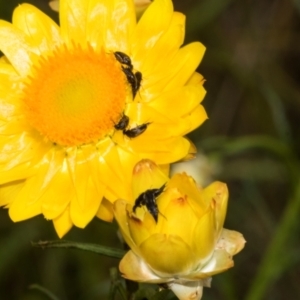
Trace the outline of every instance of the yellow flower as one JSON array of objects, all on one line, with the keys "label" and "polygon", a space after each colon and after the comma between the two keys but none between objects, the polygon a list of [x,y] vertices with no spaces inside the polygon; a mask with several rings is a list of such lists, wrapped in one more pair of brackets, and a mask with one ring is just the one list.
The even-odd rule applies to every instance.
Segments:
[{"label": "yellow flower", "polygon": [[202,58],[205,48],[198,41],[181,48],[184,36],[184,15],[174,12],[171,0],[157,0],[152,3],[137,24],[133,0],[60,0],[60,27],[46,15],[33,6],[26,4],[19,5],[13,13],[12,24],[0,19],[0,50],[6,55],[0,61],[0,154],[0,205],[9,208],[9,214],[13,221],[20,221],[41,214],[53,221],[57,233],[61,238],[73,225],[84,228],[95,215],[105,220],[111,220],[113,215],[111,204],[118,198],[131,198],[129,187],[131,183],[132,169],[138,160],[149,157],[159,164],[168,164],[188,156],[191,146],[189,141],[183,136],[200,125],[208,117],[200,103],[204,96],[203,79],[195,70]]},{"label": "yellow flower", "polygon": [[133,178],[133,194],[136,200],[129,203],[123,200],[117,200],[114,204],[114,213],[125,241],[132,249],[123,257],[119,267],[124,277],[132,280],[142,282],[161,283],[166,282],[169,286],[180,299],[201,299],[203,286],[209,286],[211,276],[224,271],[233,266],[232,256],[240,251],[244,246],[245,240],[240,233],[223,228],[227,208],[228,192],[226,185],[220,182],[215,182],[204,189],[196,186],[193,178],[184,173],[175,175],[169,180],[154,163],[148,160],[143,160],[135,166]]}]

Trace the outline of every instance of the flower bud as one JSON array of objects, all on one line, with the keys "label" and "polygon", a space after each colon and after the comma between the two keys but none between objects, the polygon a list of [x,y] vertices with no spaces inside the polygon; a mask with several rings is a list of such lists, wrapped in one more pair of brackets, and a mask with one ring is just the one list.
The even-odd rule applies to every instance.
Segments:
[{"label": "flower bud", "polygon": [[114,203],[114,213],[125,240],[131,249],[124,257],[120,264],[120,270],[125,278],[141,282],[166,283],[180,299],[201,299],[203,286],[209,286],[211,276],[224,271],[233,266],[232,256],[239,252],[244,246],[245,240],[240,233],[223,228],[226,213],[228,197],[228,190],[226,184],[217,181],[204,188],[198,187],[192,177],[184,173],[175,175],[170,179],[152,162],[148,160],[143,160],[136,165],[133,174],[133,191],[134,199],[127,201],[119,200]]}]

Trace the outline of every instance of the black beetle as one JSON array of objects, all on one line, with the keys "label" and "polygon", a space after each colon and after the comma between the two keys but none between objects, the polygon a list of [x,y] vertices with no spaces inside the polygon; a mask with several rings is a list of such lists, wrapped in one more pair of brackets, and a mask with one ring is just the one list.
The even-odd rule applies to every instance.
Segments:
[{"label": "black beetle", "polygon": [[137,137],[143,133],[147,128],[150,123],[149,122],[147,123],[143,123],[145,124],[138,125],[135,127],[130,129],[124,130],[123,129],[123,134],[130,138],[134,138]]},{"label": "black beetle", "polygon": [[157,189],[149,189],[139,195],[138,197],[135,201],[135,203],[133,207],[134,214],[137,208],[138,207],[142,207],[140,206],[145,205],[149,212],[153,217],[157,224],[158,218],[158,214],[159,212],[158,207],[156,202],[156,198],[163,192],[166,184],[163,185],[163,186]]}]

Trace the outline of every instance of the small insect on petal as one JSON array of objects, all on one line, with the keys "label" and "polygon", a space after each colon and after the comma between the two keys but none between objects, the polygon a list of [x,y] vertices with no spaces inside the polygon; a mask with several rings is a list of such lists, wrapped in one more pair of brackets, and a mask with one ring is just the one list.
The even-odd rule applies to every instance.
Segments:
[{"label": "small insect on petal", "polygon": [[133,98],[134,99],[137,93],[140,88],[142,79],[142,73],[138,71],[134,73],[133,68],[133,66],[130,57],[126,54],[122,52],[118,51],[117,50],[114,54],[117,61],[122,64],[122,70],[126,76],[128,82],[131,86]]},{"label": "small insect on petal", "polygon": [[133,207],[134,214],[137,208],[138,207],[142,207],[140,206],[145,205],[151,215],[152,215],[156,222],[158,221],[158,213],[159,213],[157,204],[156,203],[156,199],[164,190],[166,184],[163,185],[163,186],[158,189],[149,189],[139,195],[138,197],[135,201],[135,203]]},{"label": "small insect on petal", "polygon": [[129,117],[123,114],[123,115],[119,122],[114,126],[116,130],[125,130],[129,123]]},{"label": "small insect on petal", "polygon": [[147,128],[149,124],[152,124],[149,122],[147,123],[145,123],[137,126],[133,128],[127,130],[123,130],[123,134],[130,138],[134,138],[137,137],[143,133]]},{"label": "small insect on petal", "polygon": [[130,57],[126,54],[122,52],[116,51],[118,52],[114,52],[115,58],[122,64],[127,65],[132,71],[133,67]]}]

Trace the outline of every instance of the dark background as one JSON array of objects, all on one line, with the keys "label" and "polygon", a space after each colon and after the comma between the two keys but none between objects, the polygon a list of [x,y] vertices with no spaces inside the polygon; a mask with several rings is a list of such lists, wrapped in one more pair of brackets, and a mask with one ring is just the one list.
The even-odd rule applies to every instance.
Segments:
[{"label": "dark background", "polygon": [[[220,180],[227,183],[230,191],[230,200],[225,227],[242,232],[247,240],[246,248],[235,257],[235,267],[213,278],[212,288],[204,290],[203,300],[262,300],[300,299],[300,231],[300,176],[299,161],[300,139],[299,121],[300,115],[300,90],[299,86],[300,66],[300,0],[294,0],[178,0],[173,2],[176,9],[187,15],[186,43],[199,39],[208,49],[198,71],[205,76],[207,95],[203,103],[210,119],[190,136],[206,159],[206,167],[197,171],[208,180]],[[43,250],[31,246],[30,241],[49,240],[57,239],[51,222],[47,222],[40,216],[30,220],[14,224],[9,218],[6,210],[0,208],[0,299],[40,300],[48,298],[38,291],[27,288],[33,284],[39,284],[52,292],[61,300],[71,299],[80,300],[107,299],[110,284],[109,269],[117,266],[118,260],[76,250],[54,249]],[[64,238],[74,241],[103,244],[108,246],[121,247],[116,234],[117,225],[95,220],[84,230],[73,228]],[[14,0],[8,1],[0,0],[0,19],[11,20],[12,8],[22,2]],[[48,8],[48,0],[27,1],[53,16],[58,16]]]}]

